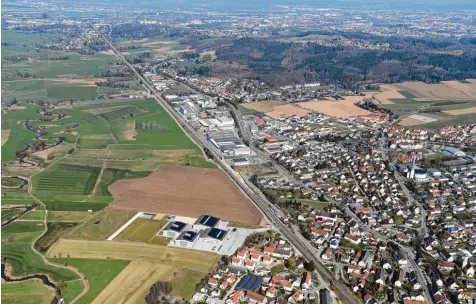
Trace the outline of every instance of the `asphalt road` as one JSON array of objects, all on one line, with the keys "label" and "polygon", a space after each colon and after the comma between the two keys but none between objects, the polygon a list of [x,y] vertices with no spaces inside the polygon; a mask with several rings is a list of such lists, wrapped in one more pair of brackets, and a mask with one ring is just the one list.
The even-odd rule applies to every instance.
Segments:
[{"label": "asphalt road", "polygon": [[301,252],[306,259],[313,261],[317,270],[325,280],[329,282],[331,286],[340,299],[347,303],[356,304],[360,302],[348,288],[342,283],[335,279],[333,274],[323,265],[315,255],[316,248],[307,241],[302,239],[302,234],[291,231],[275,214],[273,210],[269,207],[270,203],[261,193],[255,193],[236,172],[229,167],[213,149],[210,149],[210,144],[205,137],[198,133],[192,128],[188,124],[155,90],[115,48],[103,35],[106,42],[113,50],[135,74],[143,83],[146,88],[154,95],[156,99],[164,108],[180,125],[196,143],[208,148],[214,157],[216,162],[225,172],[249,197],[262,212],[280,232],[294,246]]}]

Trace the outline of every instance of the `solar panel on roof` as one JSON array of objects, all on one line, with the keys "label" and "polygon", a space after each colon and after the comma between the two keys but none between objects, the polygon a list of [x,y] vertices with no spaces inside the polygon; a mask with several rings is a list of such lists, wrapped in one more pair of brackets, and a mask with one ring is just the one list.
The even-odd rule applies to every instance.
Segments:
[{"label": "solar panel on roof", "polygon": [[170,230],[171,230],[179,232],[186,226],[186,224],[181,222],[175,222],[170,226]]},{"label": "solar panel on roof", "polygon": [[218,218],[206,215],[204,215],[199,221],[200,224],[210,227],[214,227],[217,223],[219,220]]},{"label": "solar panel on roof", "polygon": [[195,238],[197,234],[196,233],[191,231],[187,231],[183,236],[182,238],[185,240],[191,241]]},{"label": "solar panel on roof", "polygon": [[227,231],[221,229],[213,228],[206,234],[209,236],[216,239],[222,240],[226,234]]},{"label": "solar panel on roof", "polygon": [[255,291],[259,289],[263,281],[262,277],[257,276],[253,275],[245,275],[239,282],[236,287],[236,289],[248,290]]}]

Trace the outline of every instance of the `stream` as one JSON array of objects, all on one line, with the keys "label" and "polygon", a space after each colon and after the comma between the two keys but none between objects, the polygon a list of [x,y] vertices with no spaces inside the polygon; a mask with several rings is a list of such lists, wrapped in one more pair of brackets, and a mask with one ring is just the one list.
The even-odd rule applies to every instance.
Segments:
[{"label": "stream", "polygon": [[[1,226],[2,228],[9,224],[10,224],[22,216],[26,213],[35,208],[35,206],[31,205],[29,206],[23,207],[17,207],[20,208],[25,208],[25,210],[20,214],[12,218],[4,223],[1,224]],[[13,209],[15,208],[10,208]],[[3,210],[5,210],[4,208]]]}]

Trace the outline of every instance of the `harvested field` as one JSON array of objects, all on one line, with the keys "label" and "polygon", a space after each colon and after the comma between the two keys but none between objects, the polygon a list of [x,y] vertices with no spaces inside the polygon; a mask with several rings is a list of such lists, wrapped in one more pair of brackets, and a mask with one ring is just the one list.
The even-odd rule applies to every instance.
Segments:
[{"label": "harvested field", "polygon": [[9,137],[10,131],[10,130],[6,129],[8,130],[1,130],[1,145],[3,146],[7,141]]},{"label": "harvested field", "polygon": [[139,261],[133,261],[100,293],[93,303],[107,304],[126,303],[144,303],[144,299],[152,285],[159,280],[164,281],[169,281],[172,285],[172,294],[177,297],[190,299],[194,291],[196,284],[204,277],[206,273],[192,271],[185,268],[178,268],[168,265]]},{"label": "harvested field", "polygon": [[262,101],[247,103],[241,105],[249,109],[255,110],[258,112],[263,112],[263,113],[267,112],[271,112],[273,111],[275,106],[285,105],[284,104],[284,103],[280,101],[276,100],[266,100]]},{"label": "harvested field", "polygon": [[262,218],[261,214],[242,194],[221,170],[162,165],[148,177],[132,180],[120,180],[111,185],[108,189],[115,199],[112,205],[114,208],[149,212],[181,215],[197,217],[203,214],[210,214],[227,220],[258,225]]},{"label": "harvested field", "polygon": [[[476,112],[476,106],[474,107],[463,109],[452,110],[446,111],[442,111],[445,113],[452,115],[458,115],[471,114],[475,114]],[[475,120],[476,122],[476,118],[475,116]]]},{"label": "harvested field", "polygon": [[[349,117],[362,116],[369,115],[370,112],[356,106],[354,103],[360,100],[363,100],[364,96],[359,99],[355,98],[349,98],[345,100],[329,101],[321,101],[309,102],[297,103],[300,107],[308,109],[312,111],[316,111],[330,116],[346,118]],[[360,96],[348,96],[351,97],[358,97]]]},{"label": "harvested field", "polygon": [[[403,91],[407,91],[414,95],[418,98],[440,98],[444,100],[473,100],[476,98],[469,95],[465,92],[455,88],[455,84],[447,85],[443,83],[437,84],[427,84],[423,82],[406,82],[399,84],[392,84],[396,87]],[[459,87],[461,85],[456,85]]]},{"label": "harvested field", "polygon": [[152,285],[159,280],[166,281],[170,280],[173,275],[175,266],[170,265],[166,265],[155,263],[140,261],[133,261],[100,293],[92,303],[105,304],[128,303],[144,303],[144,299]]},{"label": "harvested field", "polygon": [[398,92],[398,90],[394,87],[390,85],[381,85],[380,87],[383,92],[375,94],[374,95],[373,97],[382,104],[393,104],[392,99],[405,99],[405,96],[404,96]]},{"label": "harvested field", "polygon": [[109,241],[91,241],[79,240],[61,239],[48,250],[47,255],[49,257],[69,255],[72,258],[101,259],[135,260],[168,265],[175,267],[185,267],[196,271],[207,272],[214,266],[219,257],[215,254],[201,251],[189,250],[171,247],[133,242]]},{"label": "harvested field", "polygon": [[399,125],[407,127],[408,126],[414,126],[423,124],[425,122],[419,121],[421,120],[414,119],[407,117],[406,117],[399,122],[398,123]]},{"label": "harvested field", "polygon": [[453,89],[460,91],[476,99],[476,90],[472,87],[465,83],[463,83],[459,81],[442,81],[443,84],[452,88]]},{"label": "harvested field", "polygon": [[284,118],[290,117],[294,115],[300,117],[307,115],[310,111],[307,110],[296,106],[294,105],[279,105],[281,106],[277,106],[273,107],[273,111],[265,113],[268,116],[274,119],[278,119],[282,117],[286,117]]}]

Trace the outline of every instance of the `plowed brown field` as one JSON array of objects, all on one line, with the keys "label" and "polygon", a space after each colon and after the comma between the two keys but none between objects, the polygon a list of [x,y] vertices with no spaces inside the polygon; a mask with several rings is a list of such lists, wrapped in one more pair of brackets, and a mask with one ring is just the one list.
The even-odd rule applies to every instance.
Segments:
[{"label": "plowed brown field", "polygon": [[226,220],[256,225],[260,224],[262,215],[228,178],[221,170],[161,165],[157,170],[147,177],[133,180],[120,180],[109,186],[109,190],[115,199],[112,205],[113,208],[122,209],[198,217],[203,214],[213,215]]}]

